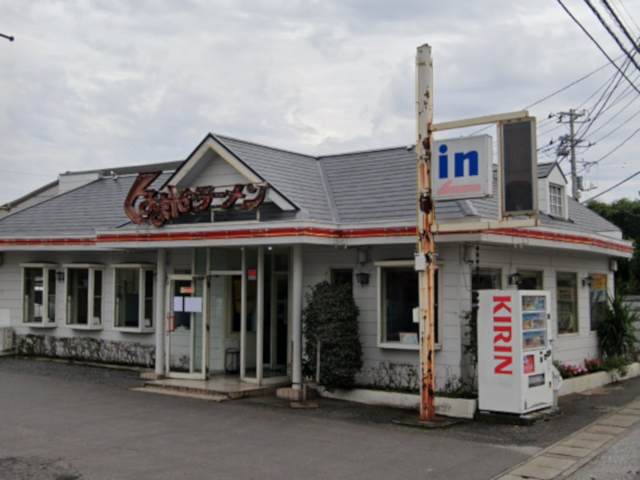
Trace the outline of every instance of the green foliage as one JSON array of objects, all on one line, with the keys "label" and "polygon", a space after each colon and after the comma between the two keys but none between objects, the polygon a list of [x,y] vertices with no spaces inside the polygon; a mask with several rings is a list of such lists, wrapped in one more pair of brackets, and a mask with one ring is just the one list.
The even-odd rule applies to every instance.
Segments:
[{"label": "green foliage", "polygon": [[410,363],[406,363],[388,362],[384,361],[378,363],[375,367],[371,368],[372,388],[380,390],[404,393],[419,393],[420,389],[420,374],[418,365]]},{"label": "green foliage", "polygon": [[478,331],[477,327],[478,325],[477,321],[478,315],[470,310],[462,312],[462,317],[464,325],[468,327],[468,331],[465,334],[469,339],[467,344],[463,345],[464,353],[468,355],[472,365],[476,368],[478,360]]},{"label": "green foliage", "polygon": [[610,297],[603,314],[598,324],[598,341],[604,358],[618,357],[623,358],[630,357],[635,354],[635,348],[636,340],[635,333],[636,329],[635,324],[638,320],[638,315],[625,300],[623,295],[618,294],[614,297]]},{"label": "green foliage", "polygon": [[70,360],[97,362],[113,364],[130,365],[150,367],[154,365],[155,359],[155,344],[143,344],[136,342],[121,342],[95,339],[87,337],[59,337],[30,334],[16,336],[16,351],[17,355],[59,358]]},{"label": "green foliage", "polygon": [[[640,200],[632,200],[624,198],[615,201],[610,204],[593,200],[586,203],[589,208],[603,217],[621,229],[625,239],[633,241],[636,245],[640,240]],[[640,254],[636,248],[632,260],[619,260],[619,269],[616,275],[616,283],[621,291],[626,294],[636,294],[640,292]]]},{"label": "green foliage", "polygon": [[305,358],[303,364],[303,373],[306,377],[315,378],[316,370],[317,346],[320,341],[320,383],[330,391],[339,388],[352,388],[355,383],[355,375],[362,369],[362,346],[359,338],[358,323],[359,310],[355,303],[350,284],[336,285],[324,281],[314,286],[306,296],[307,304],[303,312],[303,332],[305,339]]}]

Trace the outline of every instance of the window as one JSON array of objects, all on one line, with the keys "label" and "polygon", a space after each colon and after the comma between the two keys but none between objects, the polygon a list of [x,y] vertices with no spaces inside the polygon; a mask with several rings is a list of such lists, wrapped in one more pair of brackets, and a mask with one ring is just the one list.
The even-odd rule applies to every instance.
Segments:
[{"label": "window", "polygon": [[603,315],[604,315],[607,304],[608,295],[607,282],[607,274],[588,274],[592,278],[592,282],[589,293],[590,307],[590,327],[591,331],[597,331],[598,324]]},{"label": "window", "polygon": [[[419,305],[419,274],[414,270],[414,261],[397,261],[395,262],[377,262],[377,266],[379,282],[379,336],[381,346],[394,348],[419,349],[419,337],[420,325],[418,309]],[[439,307],[438,270],[436,272],[434,290],[435,288],[435,343],[439,344],[440,332]]]},{"label": "window", "polygon": [[56,318],[56,271],[57,265],[53,264],[23,264],[23,323],[32,326],[55,326]]},{"label": "window", "polygon": [[560,217],[564,216],[563,202],[564,192],[564,188],[561,186],[553,184],[549,184],[549,214]]},{"label": "window", "polygon": [[115,289],[114,324],[115,328],[137,331],[148,331],[154,327],[154,292],[155,288],[153,267],[142,265],[114,265]]},{"label": "window", "polygon": [[488,289],[502,289],[502,273],[501,269],[493,268],[482,268],[478,269],[472,269],[472,311],[475,315],[479,307],[479,296],[478,291]]},{"label": "window", "polygon": [[521,283],[518,287],[519,290],[543,290],[543,271],[518,271],[522,278]]},{"label": "window", "polygon": [[93,264],[84,264],[80,265],[67,265],[65,277],[66,285],[66,323],[73,328],[89,329],[94,328],[102,328],[103,270],[104,266]]},{"label": "window", "polygon": [[577,298],[577,275],[574,273],[567,273],[557,272],[557,312],[558,334],[578,333]]},{"label": "window", "polygon": [[330,269],[331,279],[331,283],[336,285],[340,285],[347,284],[353,289],[353,269]]}]

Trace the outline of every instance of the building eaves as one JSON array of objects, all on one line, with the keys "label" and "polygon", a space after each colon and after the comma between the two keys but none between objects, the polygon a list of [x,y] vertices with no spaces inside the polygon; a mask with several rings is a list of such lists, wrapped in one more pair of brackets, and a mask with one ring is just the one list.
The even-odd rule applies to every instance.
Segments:
[{"label": "building eaves", "polygon": [[22,203],[44,192],[53,188],[58,185],[59,181],[56,180],[44,185],[17,199],[0,206],[0,210],[4,210],[9,211],[13,208]]}]

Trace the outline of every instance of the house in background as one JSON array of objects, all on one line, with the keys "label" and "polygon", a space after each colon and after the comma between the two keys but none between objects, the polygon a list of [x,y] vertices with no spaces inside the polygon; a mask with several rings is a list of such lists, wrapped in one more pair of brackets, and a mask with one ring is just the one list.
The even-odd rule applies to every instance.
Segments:
[{"label": "house in background", "polygon": [[[369,384],[372,371],[384,362],[419,364],[419,324],[414,323],[412,311],[418,304],[418,277],[413,267],[416,247],[415,153],[413,148],[392,148],[317,157],[300,154],[210,133],[183,162],[100,171],[66,173],[60,179],[56,195],[0,220],[0,306],[19,335],[34,334],[59,337],[80,337],[154,345],[156,374],[199,381],[226,370],[238,371],[238,381],[259,385],[292,384],[298,389],[301,381],[302,312],[306,290],[322,280],[351,284],[357,307],[365,363],[357,381]],[[539,164],[538,193],[540,212],[537,227],[488,229],[488,222],[498,220],[498,198],[436,203],[436,218],[442,232],[437,234],[436,317],[436,386],[442,386],[447,377],[467,375],[470,367],[462,346],[467,342],[464,314],[475,309],[478,290],[511,287],[551,291],[555,359],[573,364],[598,355],[596,325],[607,293],[612,293],[616,259],[632,257],[632,245],[623,239],[619,229],[567,195],[567,182],[557,164]],[[192,188],[195,200],[186,204],[171,196],[172,189]],[[144,203],[152,191],[165,192],[164,208]],[[479,328],[485,328],[485,319],[479,318]],[[158,172],[140,178],[140,172]],[[132,188],[140,193],[130,199]]]}]

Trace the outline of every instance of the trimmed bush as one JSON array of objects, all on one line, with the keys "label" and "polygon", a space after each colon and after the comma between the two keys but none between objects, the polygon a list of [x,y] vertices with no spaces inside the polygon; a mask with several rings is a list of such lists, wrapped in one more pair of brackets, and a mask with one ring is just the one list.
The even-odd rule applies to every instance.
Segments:
[{"label": "trimmed bush", "polygon": [[332,391],[337,388],[354,388],[355,376],[362,368],[362,346],[359,338],[358,323],[359,310],[355,303],[350,285],[334,285],[324,281],[314,286],[306,296],[307,304],[303,312],[303,330],[305,341],[303,368],[303,374],[308,378],[315,378],[316,371],[317,346],[320,342],[320,382],[327,390]]}]

